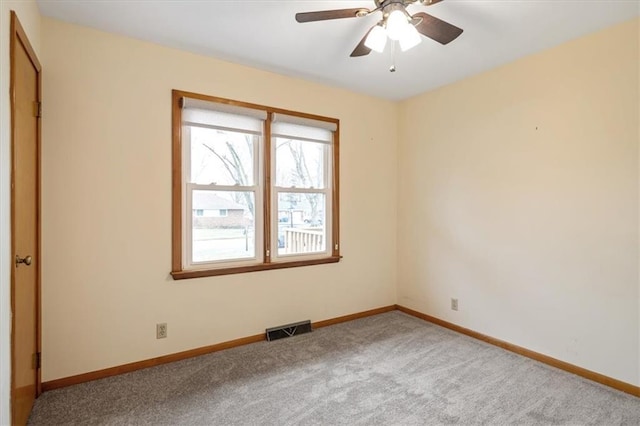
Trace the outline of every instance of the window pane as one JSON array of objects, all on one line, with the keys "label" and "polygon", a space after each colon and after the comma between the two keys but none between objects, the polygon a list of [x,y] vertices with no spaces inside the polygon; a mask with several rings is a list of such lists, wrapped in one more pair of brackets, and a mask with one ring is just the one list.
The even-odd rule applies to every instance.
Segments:
[{"label": "window pane", "polygon": [[278,255],[288,254],[322,252],[326,250],[325,205],[325,195],[320,193],[278,193]]},{"label": "window pane", "polygon": [[324,188],[324,159],[326,144],[309,142],[279,137],[276,140],[276,186],[285,187],[308,188]]},{"label": "window pane", "polygon": [[191,137],[191,183],[206,184],[254,186],[254,147],[259,141],[259,136],[251,134],[232,131],[189,126]]},{"label": "window pane", "polygon": [[254,193],[246,191],[213,191],[193,190],[192,195],[192,263],[234,259],[252,258],[256,256],[255,243],[255,223],[254,216],[255,202]]}]

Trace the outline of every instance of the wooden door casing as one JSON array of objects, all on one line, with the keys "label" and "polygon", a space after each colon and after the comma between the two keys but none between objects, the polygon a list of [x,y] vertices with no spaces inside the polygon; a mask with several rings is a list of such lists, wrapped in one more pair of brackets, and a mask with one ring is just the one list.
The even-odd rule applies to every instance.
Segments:
[{"label": "wooden door casing", "polygon": [[[40,392],[40,373],[39,366],[40,344],[40,135],[40,105],[41,90],[40,77],[41,67],[21,25],[15,13],[11,11],[11,48],[10,52],[11,70],[11,152],[12,158],[11,181],[11,233],[12,259],[11,290],[12,323],[11,342],[11,407],[13,424],[26,424],[34,401]],[[16,259],[30,257],[30,262],[18,263]]]}]

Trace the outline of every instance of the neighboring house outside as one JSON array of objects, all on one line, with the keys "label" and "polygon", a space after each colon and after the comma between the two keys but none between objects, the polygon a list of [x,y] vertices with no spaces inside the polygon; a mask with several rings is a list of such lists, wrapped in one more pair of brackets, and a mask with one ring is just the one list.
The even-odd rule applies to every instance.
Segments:
[{"label": "neighboring house outside", "polygon": [[244,213],[249,211],[242,205],[233,201],[222,198],[210,191],[194,191],[192,200],[193,218],[193,228],[242,228],[248,226],[251,221]]},{"label": "neighboring house outside", "polygon": [[278,209],[278,221],[281,225],[286,224],[292,227],[311,226],[318,226],[322,224],[322,219],[324,216],[324,210],[320,207],[316,213],[317,215],[315,219],[311,216],[311,206],[305,196],[301,196],[296,200],[291,200],[283,199],[279,200]]}]

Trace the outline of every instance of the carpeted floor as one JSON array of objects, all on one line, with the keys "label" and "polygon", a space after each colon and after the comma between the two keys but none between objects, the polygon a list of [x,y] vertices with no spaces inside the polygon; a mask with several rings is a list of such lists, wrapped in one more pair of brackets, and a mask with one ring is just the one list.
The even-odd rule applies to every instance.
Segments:
[{"label": "carpeted floor", "polygon": [[272,342],[263,342],[45,393],[37,400],[30,419],[29,425],[91,424],[180,425],[292,425],[344,424],[383,425],[445,424],[640,425],[640,399],[575,376],[395,311],[384,314],[320,329],[311,333]]}]

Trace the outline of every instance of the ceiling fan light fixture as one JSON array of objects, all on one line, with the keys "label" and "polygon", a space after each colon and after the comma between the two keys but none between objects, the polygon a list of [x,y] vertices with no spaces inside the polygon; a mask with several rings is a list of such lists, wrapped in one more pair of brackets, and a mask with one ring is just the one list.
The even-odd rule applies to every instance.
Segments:
[{"label": "ceiling fan light fixture", "polygon": [[411,26],[408,21],[408,17],[404,11],[400,9],[394,9],[389,15],[386,20],[386,25],[388,37],[392,40],[396,41],[400,39],[407,26]]},{"label": "ceiling fan light fixture", "polygon": [[387,31],[381,25],[376,25],[370,32],[367,37],[365,41],[365,46],[372,50],[382,53],[384,49],[386,44],[387,38]]},{"label": "ceiling fan light fixture", "polygon": [[422,40],[420,35],[416,28],[409,24],[403,32],[399,40],[400,47],[403,52],[408,50],[414,47],[419,44]]},{"label": "ceiling fan light fixture", "polygon": [[392,51],[397,40],[402,51],[409,50],[421,42],[423,36],[444,45],[454,40],[462,34],[463,30],[447,22],[426,13],[420,12],[410,15],[406,7],[419,3],[427,6],[439,3],[444,0],[373,0],[375,4],[375,9],[358,8],[326,10],[296,13],[295,17],[296,21],[302,23],[349,18],[364,17],[377,12],[382,14],[381,20],[368,30],[366,34],[362,37],[351,53],[349,57],[360,57],[368,55],[371,51],[384,52],[387,37],[392,40]]}]

